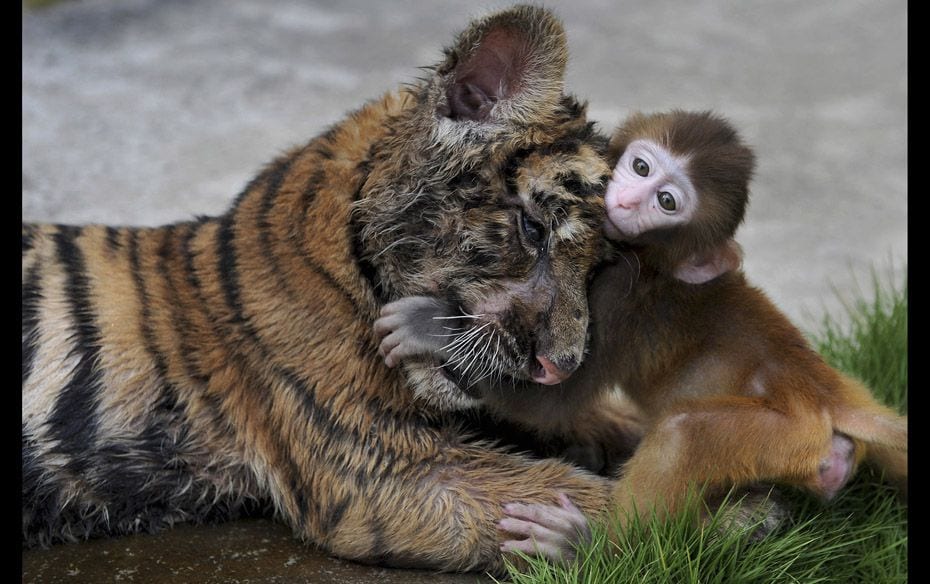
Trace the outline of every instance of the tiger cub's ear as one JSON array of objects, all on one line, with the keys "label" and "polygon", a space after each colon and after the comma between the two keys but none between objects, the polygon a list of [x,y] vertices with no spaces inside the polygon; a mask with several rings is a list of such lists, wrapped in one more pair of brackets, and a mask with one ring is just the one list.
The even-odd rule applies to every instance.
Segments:
[{"label": "tiger cub's ear", "polygon": [[559,103],[563,89],[564,73],[567,60],[567,45],[563,26],[553,14],[539,7],[518,6],[474,22],[458,36],[453,47],[446,50],[447,60],[436,70],[446,81],[445,100],[438,105],[438,113],[453,120],[490,121],[509,121],[519,124],[544,122]]}]

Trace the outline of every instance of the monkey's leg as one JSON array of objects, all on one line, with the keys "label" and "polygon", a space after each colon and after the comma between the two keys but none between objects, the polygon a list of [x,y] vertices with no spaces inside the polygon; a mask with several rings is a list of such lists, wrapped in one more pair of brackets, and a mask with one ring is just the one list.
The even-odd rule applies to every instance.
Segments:
[{"label": "monkey's leg", "polygon": [[690,487],[707,487],[710,491],[761,482],[787,483],[803,487],[828,498],[849,478],[855,463],[850,440],[834,434],[829,417],[818,412],[798,409],[790,413],[775,411],[758,400],[747,398],[715,398],[692,403],[685,409],[679,409],[661,419],[646,436],[624,470],[624,474],[612,493],[612,504],[619,509],[621,523],[628,512],[647,517],[654,509],[659,516],[679,511]]},{"label": "monkey's leg", "polygon": [[888,479],[894,483],[906,499],[907,491],[907,417],[898,414],[889,408],[878,403],[866,387],[852,378],[841,376],[841,383],[836,394],[840,399],[840,403],[830,406],[834,429],[865,444],[865,460],[882,470]]}]

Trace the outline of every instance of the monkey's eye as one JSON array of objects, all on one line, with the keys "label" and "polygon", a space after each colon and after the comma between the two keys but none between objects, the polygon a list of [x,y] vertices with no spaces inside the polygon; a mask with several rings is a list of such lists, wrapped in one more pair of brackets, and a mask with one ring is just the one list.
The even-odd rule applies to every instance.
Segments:
[{"label": "monkey's eye", "polygon": [[646,162],[639,158],[635,158],[632,164],[633,169],[639,176],[646,177],[649,173],[650,167]]},{"label": "monkey's eye", "polygon": [[657,193],[657,199],[659,204],[662,209],[668,212],[672,212],[676,210],[677,206],[676,200],[672,194],[666,191],[661,191]]},{"label": "monkey's eye", "polygon": [[530,217],[524,212],[521,217],[522,230],[528,242],[537,246],[542,243],[546,235],[544,226]]}]

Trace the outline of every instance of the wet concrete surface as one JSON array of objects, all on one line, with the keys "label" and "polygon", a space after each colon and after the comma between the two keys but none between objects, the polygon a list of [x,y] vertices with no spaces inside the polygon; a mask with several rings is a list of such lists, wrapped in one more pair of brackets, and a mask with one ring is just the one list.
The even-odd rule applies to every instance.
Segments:
[{"label": "wet concrete surface", "polygon": [[179,583],[278,584],[312,583],[317,584],[359,584],[376,582],[382,584],[493,584],[492,578],[478,574],[439,574],[429,571],[401,570],[367,566],[334,558],[313,550],[297,541],[287,526],[265,519],[244,519],[217,525],[180,525],[156,534],[92,540],[84,543],[59,545],[43,550],[30,550],[23,553],[23,583]]}]

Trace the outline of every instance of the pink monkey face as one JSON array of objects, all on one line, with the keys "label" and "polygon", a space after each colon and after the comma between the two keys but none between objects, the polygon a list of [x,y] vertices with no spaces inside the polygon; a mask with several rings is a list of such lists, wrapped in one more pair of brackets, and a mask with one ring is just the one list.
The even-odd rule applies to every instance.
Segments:
[{"label": "pink monkey face", "polygon": [[694,216],[697,206],[697,193],[687,173],[688,157],[673,154],[664,147],[650,140],[638,139],[629,144],[614,169],[605,196],[607,216],[604,226],[606,234],[609,238],[620,241],[633,239],[646,232],[687,222]]}]

